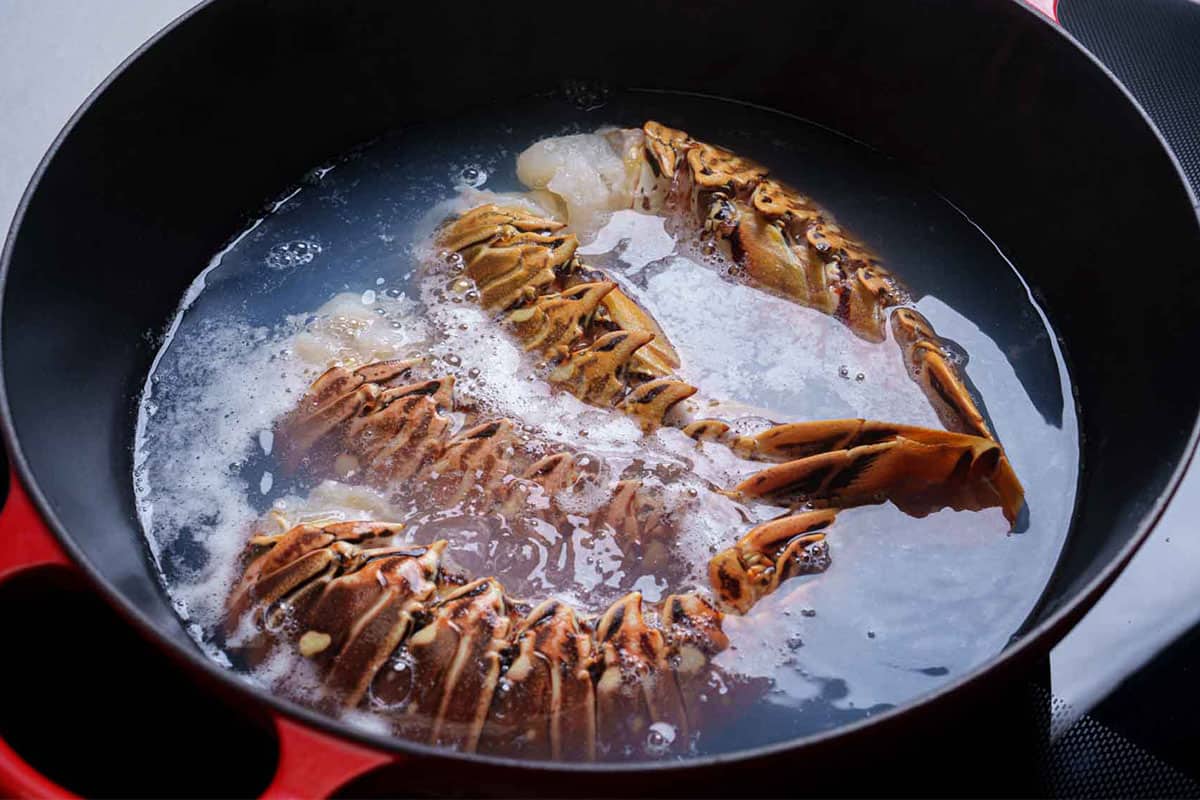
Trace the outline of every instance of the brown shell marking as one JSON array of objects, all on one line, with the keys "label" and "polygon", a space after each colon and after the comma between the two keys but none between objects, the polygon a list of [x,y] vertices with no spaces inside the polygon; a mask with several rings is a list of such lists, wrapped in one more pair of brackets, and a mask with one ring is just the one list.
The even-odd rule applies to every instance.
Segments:
[{"label": "brown shell marking", "polygon": [[441,456],[430,471],[441,481],[451,486],[449,494],[440,498],[445,505],[452,506],[472,497],[484,498],[491,505],[503,499],[507,492],[505,477],[509,474],[511,464],[508,454],[514,444],[514,425],[509,419],[498,419],[484,422],[460,433],[445,446]]},{"label": "brown shell marking", "polygon": [[643,615],[642,597],[639,592],[633,592],[613,604],[600,619],[595,629],[602,662],[602,671],[596,685],[597,739],[609,748],[641,748],[646,741],[653,723],[664,723],[676,730],[676,740],[686,741],[688,728],[685,710],[669,668],[667,642],[661,631],[648,625]]},{"label": "brown shell marking", "polygon": [[469,210],[441,229],[437,241],[438,246],[450,251],[459,252],[492,239],[512,237],[521,232],[534,233],[554,233],[564,228],[565,224],[552,219],[541,217],[524,208],[485,204]]},{"label": "brown shell marking", "polygon": [[494,578],[480,578],[459,588],[437,602],[432,608],[433,619],[411,636],[405,645],[412,669],[412,698],[406,708],[407,719],[401,726],[422,730],[428,725],[427,741],[471,752],[475,750],[488,714],[502,666],[501,653],[506,645],[511,623],[502,587]]},{"label": "brown shell marking", "polygon": [[652,121],[643,125],[647,160],[673,178],[670,191],[678,196],[687,187],[693,219],[755,283],[802,304],[837,316],[861,337],[874,341],[884,340],[885,309],[904,301],[905,294],[897,281],[861,242],[851,237],[809,199],[784,183],[768,178],[768,169],[752,161]]},{"label": "brown shell marking", "polygon": [[[370,480],[377,484],[409,479],[421,472],[437,457],[451,424],[446,414],[453,409],[454,380],[451,375],[382,391],[374,403],[364,406],[346,428],[341,445],[342,451],[353,453],[361,469]],[[285,441],[291,434],[285,431]]]},{"label": "brown shell marking", "polygon": [[620,330],[649,333],[653,338],[634,356],[633,368],[651,378],[669,376],[680,366],[680,358],[663,330],[651,316],[620,289],[616,289],[603,298],[604,318]]},{"label": "brown shell marking", "polygon": [[[485,419],[468,410],[467,427],[451,437],[451,411],[457,410],[452,376],[443,376],[392,388],[361,382],[357,374],[339,367],[329,371],[317,381],[326,394],[330,385],[348,392],[344,397],[327,397],[323,406],[305,404],[319,413],[330,404],[342,407],[335,425],[323,416],[316,423],[297,410],[279,427],[279,446],[296,452],[298,439],[313,449],[305,460],[314,475],[348,459],[358,466],[352,473],[376,486],[393,487],[404,482],[424,499],[447,507],[469,501],[477,511],[496,508],[509,518],[528,511],[553,521],[557,512],[546,501],[573,484],[580,473],[573,454],[563,451],[546,453],[543,445],[529,444],[540,452],[532,456],[511,420],[500,418]],[[636,335],[616,331],[600,339],[599,354],[581,350],[569,364],[578,369],[581,394],[598,397],[622,385],[623,371],[632,347],[605,349],[603,343]],[[658,397],[653,386],[630,395],[637,407],[629,411],[649,426],[651,413],[664,413],[692,388],[672,381]],[[528,506],[534,493],[540,496],[536,509]]]},{"label": "brown shell marking", "polygon": [[893,334],[903,353],[905,365],[911,377],[923,390],[944,425],[951,430],[987,438],[994,438],[956,366],[946,357],[944,346],[927,319],[913,309],[904,308],[895,310],[891,319]]},{"label": "brown shell marking", "polygon": [[575,235],[519,233],[511,236],[494,240],[474,247],[464,253],[467,275],[474,281],[479,290],[482,306],[487,309],[503,310],[532,299],[556,281],[556,271],[571,262],[578,244]]},{"label": "brown shell marking", "polygon": [[825,541],[826,530],[834,522],[835,512],[830,509],[794,514],[764,523],[752,529],[731,548],[716,555],[709,563],[710,581],[722,603],[744,615],[762,597],[775,591],[783,581],[795,576],[824,572],[831,562]]},{"label": "brown shell marking", "polygon": [[374,677],[392,653],[413,629],[414,615],[433,594],[438,567],[445,542],[438,542],[428,548],[397,548],[385,553],[364,555],[364,565],[350,573],[331,580],[313,603],[312,609],[306,614],[308,627],[301,641],[315,633],[326,637],[333,654],[325,684],[348,704],[356,704],[362,699]]},{"label": "brown shell marking", "polygon": [[289,431],[279,450],[280,460],[286,470],[294,471],[320,440],[364,409],[373,407],[383,389],[396,381],[409,377],[420,362],[412,360],[376,362],[351,370],[341,367],[333,367],[317,378],[297,404],[296,409],[283,420],[279,427]]},{"label": "brown shell marking", "polygon": [[735,488],[745,496],[800,499],[825,502],[840,508],[890,500],[905,512],[918,517],[944,507],[968,511],[1000,506],[1009,522],[1013,524],[1024,502],[1022,488],[1008,478],[1013,474],[999,445],[990,439],[951,432],[856,419],[793,423],[777,426],[752,437],[740,437],[735,446],[751,457],[785,461],[753,474]]},{"label": "brown shell marking", "polygon": [[403,526],[391,523],[343,522],[328,525],[306,524],[294,526],[279,536],[257,537],[251,540],[251,547],[267,544],[270,548],[250,561],[227,603],[231,617],[239,617],[255,603],[269,605],[280,599],[302,584],[327,570],[339,557],[329,548],[336,542],[356,543],[365,539],[392,536],[400,532]]},{"label": "brown shell marking", "polygon": [[[558,363],[550,378],[588,403],[612,407],[645,382],[673,376],[681,361],[659,324],[602,271],[583,266],[576,257],[577,239],[561,232],[563,226],[521,209],[488,205],[473,209],[446,224],[436,237],[438,245],[461,254],[469,277],[476,283],[484,309],[507,310],[505,320],[524,347]],[[660,423],[648,416],[649,406],[634,402],[627,405],[647,430]],[[691,392],[677,391],[662,396],[653,408],[666,414],[668,397],[686,398]]]},{"label": "brown shell marking", "polygon": [[549,382],[561,385],[582,400],[595,405],[612,407],[623,398],[627,390],[625,374],[634,353],[654,338],[652,334],[645,332],[618,330],[599,337],[589,346],[572,354],[549,374]]},{"label": "brown shell marking", "polygon": [[660,378],[642,384],[631,391],[617,407],[636,418],[644,431],[650,432],[661,424],[675,405],[696,393],[696,387],[673,378]]},{"label": "brown shell marking", "polygon": [[615,283],[607,281],[578,284],[560,293],[542,295],[528,305],[511,312],[507,318],[526,350],[536,351],[549,358],[560,359],[569,355],[571,346],[582,338],[591,319],[604,298],[617,287]]},{"label": "brown shell marking", "polygon": [[596,659],[594,642],[571,607],[556,600],[546,600],[530,612],[516,628],[513,645],[514,655],[494,695],[488,724],[485,728],[481,748],[484,752],[543,759],[594,759],[596,743],[594,686],[590,670]]}]

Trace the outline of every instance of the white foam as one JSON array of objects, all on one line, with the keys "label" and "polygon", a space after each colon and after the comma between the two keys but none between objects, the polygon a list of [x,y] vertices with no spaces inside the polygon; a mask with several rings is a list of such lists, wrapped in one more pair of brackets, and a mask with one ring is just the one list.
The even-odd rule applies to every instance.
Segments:
[{"label": "white foam", "polygon": [[648,265],[671,255],[676,251],[676,241],[666,229],[666,220],[662,217],[646,214],[630,209],[614,212],[606,225],[600,228],[592,241],[579,247],[577,251],[581,256],[596,256],[614,253],[621,264],[625,275],[635,275]]},{"label": "white foam", "polygon": [[917,384],[906,373],[899,347],[890,339],[879,344],[866,342],[832,317],[746,285],[725,280],[712,269],[680,255],[661,263],[647,282],[644,290],[634,292],[668,333],[682,360],[681,377],[702,388],[702,398],[717,401],[711,413],[720,417],[726,409],[740,415],[755,414],[779,421],[859,417],[940,428],[936,415]]},{"label": "white foam", "polygon": [[359,520],[396,522],[404,515],[404,511],[393,503],[386,494],[366,486],[348,484],[333,480],[327,480],[320,483],[305,495],[289,495],[275,501],[273,507],[290,525],[326,520],[342,521]]},{"label": "white foam", "polygon": [[353,367],[374,361],[422,354],[430,332],[418,314],[414,301],[402,294],[394,298],[368,290],[360,294],[349,292],[338,294],[316,311],[308,325],[297,334],[291,346],[298,358],[319,371],[334,365]]},{"label": "white foam", "polygon": [[[353,294],[338,295],[309,318],[294,317],[273,328],[251,326],[231,319],[204,319],[168,341],[153,378],[142,397],[136,447],[134,482],[138,511],[153,557],[168,579],[172,598],[183,618],[194,621],[210,634],[220,628],[225,601],[240,570],[240,559],[252,531],[261,521],[252,496],[270,494],[277,477],[268,469],[245,477],[242,470],[248,460],[273,448],[272,427],[279,416],[291,409],[315,375],[334,364],[356,365],[370,360],[397,357],[415,343],[424,329],[409,299],[381,296],[368,308]],[[356,506],[363,493],[336,496],[332,489],[318,487],[313,504],[327,503],[331,512]],[[398,328],[391,322],[407,320]]]},{"label": "white foam", "polygon": [[[240,473],[241,465],[258,447],[258,434],[293,404],[305,387],[305,378],[292,357],[288,346],[295,329],[289,322],[274,330],[212,320],[204,322],[167,344],[171,348],[142,399],[143,424],[136,442],[135,486],[139,513],[153,555],[170,579],[172,594],[184,616],[209,627],[219,620],[250,526],[257,516],[248,499],[250,488]],[[195,547],[180,546],[184,537]]]}]

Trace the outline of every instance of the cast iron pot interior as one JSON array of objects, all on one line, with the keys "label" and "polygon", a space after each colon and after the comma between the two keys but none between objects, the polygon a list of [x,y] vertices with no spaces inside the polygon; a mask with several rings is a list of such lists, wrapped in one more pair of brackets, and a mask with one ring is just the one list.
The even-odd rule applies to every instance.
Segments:
[{"label": "cast iron pot interior", "polygon": [[[313,167],[397,125],[450,116],[473,105],[553,89],[566,77],[622,86],[692,91],[757,103],[815,120],[895,156],[966,211],[1019,267],[1059,333],[1079,397],[1083,466],[1075,526],[1045,601],[1024,636],[1003,658],[1044,652],[1095,597],[1156,518],[1191,450],[1200,383],[1190,365],[1198,326],[1193,314],[1200,283],[1194,264],[1200,243],[1193,203],[1171,159],[1141,113],[1093,60],[1048,23],[1016,3],[951,1],[643,3],[635,14],[531,0],[518,8],[493,4],[237,0],[208,3],[161,36],[95,95],[48,158],[10,241],[2,310],[3,377],[10,448],[54,529],[115,602],[195,668],[230,686],[234,682],[199,655],[150,570],[131,499],[131,443],[136,399],[163,330],[191,279],[260,206]],[[362,737],[328,720],[319,725]]]}]

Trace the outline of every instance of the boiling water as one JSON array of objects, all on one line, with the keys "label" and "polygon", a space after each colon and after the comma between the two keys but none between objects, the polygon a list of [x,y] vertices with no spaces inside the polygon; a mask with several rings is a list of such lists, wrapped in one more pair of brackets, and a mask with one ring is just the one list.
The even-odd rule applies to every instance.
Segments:
[{"label": "boiling water", "polygon": [[[475,119],[400,131],[335,164],[322,165],[218,255],[189,289],[148,379],[137,424],[134,485],[147,540],[174,603],[203,649],[250,680],[302,698],[317,678],[284,650],[250,670],[221,625],[225,598],[240,573],[246,540],[274,508],[292,523],[314,517],[409,519],[412,542],[447,537],[455,564],[472,575],[498,574],[511,593],[536,599],[553,593],[592,613],[633,587],[652,601],[669,592],[705,587],[704,566],[713,553],[732,544],[755,513],[706,490],[729,485],[748,470],[720,446],[696,444],[671,428],[644,439],[629,419],[550,390],[527,358],[452,282],[421,269],[429,232],[444,213],[520,187],[515,172],[516,155],[539,138],[655,119],[768,164],[774,174],[812,196],[871,246],[911,291],[917,307],[962,356],[964,370],[1027,492],[1028,514],[1012,534],[998,509],[909,518],[889,504],[842,511],[830,540],[834,565],[823,574],[791,580],[744,616],[725,618],[732,646],[717,658],[724,669],[766,686],[752,710],[696,737],[690,752],[709,753],[760,745],[844,724],[918,697],[996,654],[1017,633],[1038,602],[1066,537],[1074,504],[1078,437],[1068,378],[1051,329],[1015,270],[971,222],[882,157],[827,130],[784,116],[716,100],[650,93],[624,93],[587,107],[551,97],[491,111]],[[635,469],[681,510],[678,539],[668,564],[630,563],[602,532],[546,530],[539,540],[507,541],[503,529],[442,521],[364,487],[329,481],[315,485],[284,478],[274,459],[273,424],[327,365],[432,354],[437,372],[456,374],[458,391],[476,398],[490,413],[520,419],[530,436],[592,455],[610,480]],[[658,218],[618,211],[581,249],[585,262],[608,269],[657,319],[682,357],[681,378],[701,387],[708,414],[795,420],[859,416],[940,428],[893,342],[869,345],[826,316],[725,280],[670,239]],[[349,720],[386,731],[383,720],[357,711]],[[584,495],[577,510],[581,517],[604,498]],[[655,757],[651,746],[629,758]]]}]

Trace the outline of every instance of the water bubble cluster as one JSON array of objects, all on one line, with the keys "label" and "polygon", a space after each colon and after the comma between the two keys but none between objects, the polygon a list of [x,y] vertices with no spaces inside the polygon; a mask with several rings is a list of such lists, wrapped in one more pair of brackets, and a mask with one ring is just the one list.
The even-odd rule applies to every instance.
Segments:
[{"label": "water bubble cluster", "polygon": [[677,730],[673,725],[663,722],[656,722],[649,726],[645,746],[646,753],[651,756],[661,756],[666,754],[678,735]]},{"label": "water bubble cluster", "polygon": [[272,246],[266,258],[266,264],[268,268],[276,270],[284,270],[307,264],[313,261],[315,257],[321,253],[322,247],[317,242],[306,240],[294,240]]},{"label": "water bubble cluster", "polygon": [[609,88],[602,83],[593,81],[571,80],[565,82],[563,86],[563,95],[569,104],[582,111],[591,111],[600,109],[607,103],[610,92]]},{"label": "water bubble cluster", "polygon": [[488,172],[481,165],[475,164],[468,164],[451,173],[451,178],[456,188],[480,188],[485,184],[488,178]]}]

